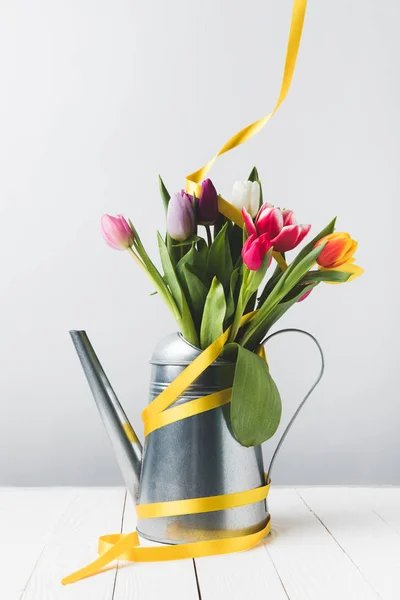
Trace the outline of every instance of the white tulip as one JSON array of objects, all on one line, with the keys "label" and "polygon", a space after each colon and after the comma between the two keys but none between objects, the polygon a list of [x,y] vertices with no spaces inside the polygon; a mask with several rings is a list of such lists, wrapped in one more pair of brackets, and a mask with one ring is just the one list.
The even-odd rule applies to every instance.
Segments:
[{"label": "white tulip", "polygon": [[231,199],[231,204],[240,210],[244,207],[253,218],[257,215],[260,204],[260,186],[258,182],[244,181],[236,181],[233,188]]}]

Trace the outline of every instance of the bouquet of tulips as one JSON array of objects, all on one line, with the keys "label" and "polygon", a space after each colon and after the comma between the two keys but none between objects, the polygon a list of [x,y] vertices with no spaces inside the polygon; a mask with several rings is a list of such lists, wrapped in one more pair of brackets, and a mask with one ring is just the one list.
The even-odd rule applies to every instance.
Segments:
[{"label": "bouquet of tulips", "polygon": [[122,216],[103,215],[101,225],[102,233],[107,243],[114,249],[127,250],[150,279],[176,320],[181,333],[189,343],[204,350],[225,332],[229,331],[223,352],[236,362],[231,401],[231,425],[237,440],[244,446],[258,445],[272,436],[278,427],[281,414],[281,400],[260,345],[268,331],[291,306],[304,300],[321,282],[340,283],[352,280],[364,271],[353,262],[357,244],[348,233],[335,232],[335,218],[289,261],[288,253],[297,248],[309,233],[311,225],[299,225],[292,211],[263,202],[262,186],[255,167],[246,181],[237,181],[233,187],[229,214],[234,216],[233,220],[220,213],[221,202],[226,203],[218,194],[210,179],[203,180],[198,198],[182,191],[170,196],[160,177],[160,191],[166,214],[166,235],[157,234],[162,271],[158,269],[149,257],[133,224]]}]

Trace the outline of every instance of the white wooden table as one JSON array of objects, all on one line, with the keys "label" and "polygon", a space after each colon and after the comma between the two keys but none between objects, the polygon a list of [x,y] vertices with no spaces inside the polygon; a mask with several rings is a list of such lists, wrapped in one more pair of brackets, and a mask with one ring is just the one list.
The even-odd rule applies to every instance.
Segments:
[{"label": "white wooden table", "polygon": [[212,600],[237,599],[300,600],[400,600],[400,488],[272,488],[269,499],[273,522],[273,534],[256,548],[244,553],[167,563],[142,564],[120,563],[118,568],[65,587],[60,585],[61,578],[92,560],[96,555],[97,539],[99,535],[133,530],[135,526],[135,514],[130,500],[122,488],[0,489],[0,600],[122,600],[135,599]]}]

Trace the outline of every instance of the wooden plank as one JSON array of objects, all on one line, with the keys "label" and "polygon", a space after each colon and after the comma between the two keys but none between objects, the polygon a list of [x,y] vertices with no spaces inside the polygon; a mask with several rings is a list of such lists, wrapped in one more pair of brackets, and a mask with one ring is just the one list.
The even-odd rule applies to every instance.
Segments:
[{"label": "wooden plank", "polygon": [[67,586],[62,586],[60,582],[63,577],[91,562],[97,555],[97,544],[99,535],[120,532],[125,498],[125,490],[121,488],[110,488],[104,489],[89,488],[76,491],[72,500],[50,539],[44,550],[23,596],[23,600],[72,600],[112,600],[116,572],[114,568],[95,576]]},{"label": "wooden plank", "polygon": [[[114,596],[114,600],[158,600],[195,600],[199,599],[193,560],[181,560],[179,561],[152,563],[140,563],[134,564],[126,563],[119,568],[117,575]],[[125,510],[123,528],[124,532],[134,531],[136,527],[136,515],[131,498],[128,495]],[[153,545],[145,540],[141,540],[142,545]]]},{"label": "wooden plank", "polygon": [[[340,546],[378,593],[382,600],[398,600],[400,596],[400,538],[397,532],[388,525],[372,507],[380,502],[378,496],[373,490],[361,490],[352,488],[330,489],[320,489],[300,489],[299,493],[310,508],[324,524]],[[390,493],[380,494],[381,508],[388,510]],[[392,516],[398,525],[398,519],[392,511]]]},{"label": "wooden plank", "polygon": [[71,500],[72,492],[67,490],[17,489],[0,489],[0,597],[9,600],[17,600],[21,597],[43,549],[62,514]]},{"label": "wooden plank", "polygon": [[248,551],[234,554],[196,559],[196,566],[201,596],[202,600],[214,600],[228,598],[232,600],[241,600],[245,598],[270,598],[274,600],[287,600],[287,596],[278,574],[269,556],[262,545]]},{"label": "wooden plank", "polygon": [[384,522],[400,536],[400,488],[372,488],[369,501],[373,510],[377,513]]},{"label": "wooden plank", "polygon": [[[380,597],[326,529],[309,509],[295,490],[287,489],[276,489],[272,487],[269,499],[269,505],[273,521],[273,534],[264,546],[277,570],[290,600],[336,600],[340,599],[363,600],[376,600]],[[330,502],[330,510],[334,512],[333,496],[329,494]]]}]

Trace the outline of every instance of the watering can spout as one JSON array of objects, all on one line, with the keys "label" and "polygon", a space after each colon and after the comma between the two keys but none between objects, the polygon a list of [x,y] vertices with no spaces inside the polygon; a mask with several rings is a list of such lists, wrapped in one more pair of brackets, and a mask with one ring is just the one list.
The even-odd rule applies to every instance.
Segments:
[{"label": "watering can spout", "polygon": [[98,409],[111,442],[126,485],[135,502],[138,496],[141,469],[142,453],[142,447],[101,365],[85,331],[72,330],[70,334],[83,368]]}]

